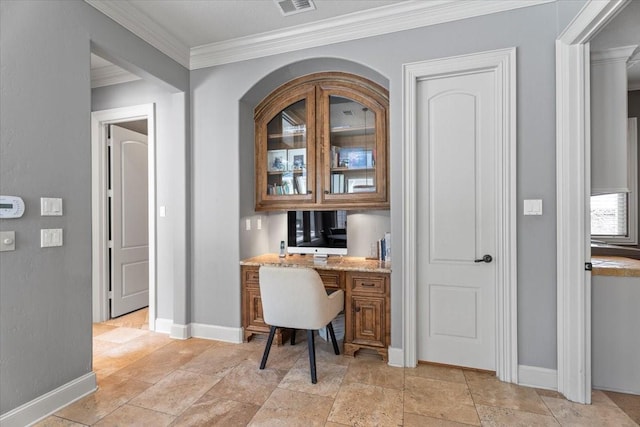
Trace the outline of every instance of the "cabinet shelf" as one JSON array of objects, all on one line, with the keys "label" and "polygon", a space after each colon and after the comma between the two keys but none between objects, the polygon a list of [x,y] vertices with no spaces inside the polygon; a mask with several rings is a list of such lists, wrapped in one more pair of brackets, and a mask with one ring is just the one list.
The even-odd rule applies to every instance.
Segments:
[{"label": "cabinet shelf", "polygon": [[287,173],[298,174],[302,174],[306,172],[306,170],[304,169],[295,169],[293,170],[287,170],[271,171],[267,171],[267,174],[270,175],[282,175]]},{"label": "cabinet shelf", "polygon": [[289,137],[304,137],[307,135],[306,131],[302,132],[288,133],[270,134],[268,135],[268,139],[272,140],[283,139]]},{"label": "cabinet shelf", "polygon": [[364,172],[375,171],[376,169],[375,167],[363,168],[355,168],[339,167],[335,167],[337,168],[332,168],[330,169],[332,173],[337,172],[348,172],[346,173],[355,172]]},{"label": "cabinet shelf", "polygon": [[371,131],[371,134],[366,135],[371,135],[375,131],[375,127],[336,127],[331,129],[331,134],[352,135],[350,134],[360,135],[364,136],[366,134],[362,134],[363,131]]}]

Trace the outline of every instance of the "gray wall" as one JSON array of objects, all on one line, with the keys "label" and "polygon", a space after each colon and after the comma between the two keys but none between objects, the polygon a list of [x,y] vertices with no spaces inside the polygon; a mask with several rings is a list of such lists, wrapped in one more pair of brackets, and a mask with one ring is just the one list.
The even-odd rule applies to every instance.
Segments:
[{"label": "gray wall", "polygon": [[301,74],[285,66],[319,58],[334,58],[359,64],[385,77],[390,91],[391,198],[390,225],[394,247],[392,282],[392,346],[402,348],[402,260],[401,241],[403,209],[402,180],[402,64],[410,62],[517,46],[518,152],[517,193],[519,212],[523,199],[540,198],[544,200],[544,215],[540,217],[518,217],[518,266],[519,352],[520,364],[556,369],[556,356],[555,95],[555,38],[585,2],[578,1],[549,4],[424,28],[193,71],[191,75],[192,99],[193,249],[192,318],[193,322],[240,327],[240,317],[238,261],[250,252],[245,247],[255,241],[260,251],[273,250],[276,239],[263,232],[250,237],[243,231],[245,218],[256,218],[250,204],[253,196],[252,127],[251,110],[258,102],[244,97],[259,84],[273,85],[262,80],[277,70],[283,70],[282,82]]},{"label": "gray wall", "polygon": [[[82,1],[1,1],[0,6],[0,193],[23,196],[27,211],[22,218],[2,221],[1,230],[16,230],[17,251],[0,253],[0,413],[4,413],[91,372],[91,180],[90,125],[91,98],[89,66],[91,45],[121,60],[119,64],[152,80],[161,81],[176,92],[188,90],[189,72]],[[64,217],[39,217],[39,198],[44,196],[63,197]],[[57,248],[39,248],[40,228],[64,228],[64,246]],[[187,135],[185,130],[176,143],[183,145]]]},{"label": "gray wall", "polygon": [[156,217],[157,253],[157,273],[156,316],[163,319],[173,319],[173,285],[177,279],[176,275],[180,270],[176,263],[185,261],[186,255],[179,245],[173,245],[174,239],[180,237],[175,234],[174,223],[181,223],[185,222],[184,211],[184,201],[174,196],[184,194],[185,181],[184,176],[185,172],[183,162],[181,174],[175,175],[180,163],[175,160],[185,156],[183,145],[178,143],[180,134],[184,134],[185,123],[178,120],[183,104],[182,95],[169,92],[161,86],[141,80],[132,82],[98,88],[91,90],[91,110],[95,111],[151,103],[155,103],[156,125],[156,206],[166,206],[166,217]]},{"label": "gray wall", "polygon": [[[158,181],[176,178],[178,217],[169,210],[167,244],[173,257],[173,321],[179,324],[194,322],[225,326],[240,326],[238,262],[241,256],[238,219],[253,215],[245,200],[247,188],[251,188],[252,149],[238,143],[252,139],[252,111],[256,101],[242,98],[267,75],[293,63],[320,58],[334,58],[355,63],[386,78],[391,96],[391,208],[389,223],[393,235],[394,265],[401,266],[402,170],[402,63],[513,46],[518,46],[518,206],[524,198],[544,198],[545,216],[519,218],[519,343],[521,364],[550,368],[556,367],[555,274],[555,139],[554,38],[583,4],[583,0],[550,4],[478,18],[195,71],[190,74],[184,68],[81,1],[0,1],[0,193],[22,195],[28,207],[24,218],[0,222],[0,229],[17,231],[17,251],[0,253],[0,414],[9,411],[91,371],[91,268],[90,129],[91,94],[89,72],[90,50],[176,94],[176,101],[191,108],[181,110],[175,120],[192,124],[180,132],[175,144],[182,146],[175,173]],[[392,278],[392,324],[393,346],[402,347],[402,270],[395,266]],[[65,216],[45,219],[37,214],[40,196],[63,197]],[[63,227],[65,245],[60,248],[39,249],[39,228]],[[278,76],[284,82],[300,73],[294,67]],[[270,250],[270,239],[266,229],[259,250]],[[194,163],[189,182],[180,172],[189,170],[189,159]],[[382,228],[386,218],[364,220]],[[185,141],[193,141],[193,153]],[[179,92],[190,90],[191,98]]]}]

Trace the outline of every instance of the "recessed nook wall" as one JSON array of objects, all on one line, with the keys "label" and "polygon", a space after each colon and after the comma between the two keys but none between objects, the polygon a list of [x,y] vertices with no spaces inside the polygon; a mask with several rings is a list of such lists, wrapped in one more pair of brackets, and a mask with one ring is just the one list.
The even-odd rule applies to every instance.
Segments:
[{"label": "recessed nook wall", "polygon": [[[354,74],[368,79],[388,89],[389,85],[388,79],[378,72],[361,64],[337,58],[314,58],[300,61],[284,66],[264,76],[241,98],[239,108],[240,123],[239,128],[239,158],[240,168],[239,172],[240,194],[240,249],[241,259],[269,252],[278,252],[280,240],[286,240],[286,214],[279,212],[255,212],[254,207],[255,184],[254,145],[254,108],[270,93],[281,85],[299,77],[319,72],[338,71]],[[358,256],[368,256],[370,245],[390,230],[390,211],[364,210],[348,213],[349,233],[349,255]],[[258,219],[260,219],[261,230],[256,230]],[[251,230],[247,230],[247,219],[251,225]]]}]

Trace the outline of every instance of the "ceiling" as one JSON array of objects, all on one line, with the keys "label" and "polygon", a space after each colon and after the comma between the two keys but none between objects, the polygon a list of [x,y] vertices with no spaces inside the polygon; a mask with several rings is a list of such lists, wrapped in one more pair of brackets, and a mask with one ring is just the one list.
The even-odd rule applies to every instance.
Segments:
[{"label": "ceiling", "polygon": [[217,0],[213,1],[191,0],[166,0],[160,1],[138,0],[128,0],[129,5],[167,30],[184,45],[190,48],[229,40],[305,24],[378,7],[398,4],[403,0],[313,0],[317,9],[283,17],[278,5],[273,0]]},{"label": "ceiling", "polygon": [[591,52],[608,50],[609,49],[627,46],[638,46],[638,47],[627,62],[627,77],[629,90],[640,90],[640,24],[640,1],[632,1],[615,17],[590,41]]},{"label": "ceiling", "polygon": [[[333,43],[490,13],[549,2],[554,0],[523,0],[519,2],[500,0],[417,0],[312,0],[316,9],[287,16],[283,15],[277,3],[283,0],[84,0],[189,69],[195,69]],[[633,1],[592,40],[592,51],[634,44],[640,46],[640,1]],[[112,85],[139,79],[140,78],[93,54],[91,55],[92,87]],[[628,68],[629,88],[640,89],[640,47],[632,57]]]},{"label": "ceiling", "polygon": [[[186,55],[193,48],[223,43],[262,34],[278,32],[295,27],[386,6],[393,6],[406,1],[402,0],[313,0],[314,10],[302,12],[292,15],[284,16],[275,0],[140,0],[96,1],[88,0],[87,2],[143,38],[138,29],[123,19],[122,15],[130,16],[155,33],[166,39],[170,39],[169,44],[182,49]],[[91,58],[92,88],[128,82],[139,79],[139,77],[92,53]]]},{"label": "ceiling", "polygon": [[314,0],[315,10],[288,16],[282,16],[278,3],[282,1],[298,2],[303,0],[84,0],[89,4],[190,70],[224,64],[400,31],[551,2],[556,0]]}]

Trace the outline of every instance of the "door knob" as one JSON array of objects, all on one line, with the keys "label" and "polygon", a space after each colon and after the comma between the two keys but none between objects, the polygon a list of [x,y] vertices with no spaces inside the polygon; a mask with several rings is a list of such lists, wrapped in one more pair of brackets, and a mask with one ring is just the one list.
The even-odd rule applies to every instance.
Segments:
[{"label": "door knob", "polygon": [[477,263],[483,262],[488,263],[492,262],[493,259],[492,256],[487,254],[488,255],[484,255],[481,259],[477,259],[473,261]]}]

